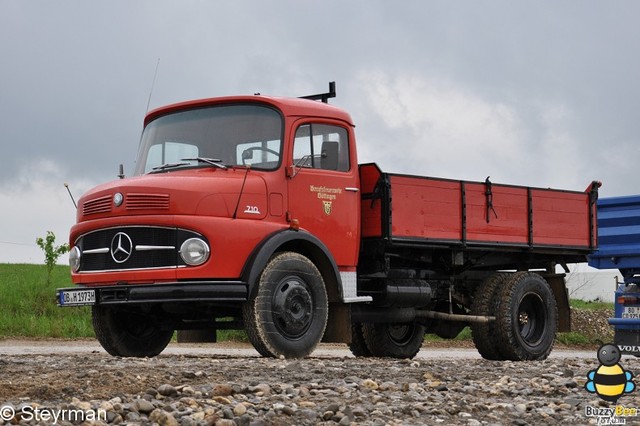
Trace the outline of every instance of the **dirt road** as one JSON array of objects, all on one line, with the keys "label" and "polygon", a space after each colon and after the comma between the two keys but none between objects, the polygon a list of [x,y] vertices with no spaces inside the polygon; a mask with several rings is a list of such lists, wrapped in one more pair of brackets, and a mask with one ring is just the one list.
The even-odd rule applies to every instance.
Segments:
[{"label": "dirt road", "polygon": [[[288,425],[388,425],[443,424],[466,425],[499,424],[593,424],[600,420],[598,408],[615,407],[584,388],[590,371],[599,367],[595,351],[555,350],[548,360],[540,362],[492,362],[481,359],[473,348],[424,348],[414,360],[353,358],[344,346],[323,345],[308,358],[300,360],[262,359],[249,345],[207,344],[171,345],[162,355],[151,359],[118,358],[109,356],[94,341],[1,341],[0,346],[0,424],[81,424],[110,424],[179,426]],[[618,404],[628,408],[640,407],[638,390],[621,396]],[[626,357],[620,362],[627,371],[640,374],[640,361]],[[606,420],[625,420],[626,424],[635,424],[640,418],[627,412],[624,416],[606,414]]]},{"label": "dirt road", "polygon": [[[0,354],[9,355],[61,354],[106,353],[96,340],[0,340]],[[259,355],[250,344],[245,343],[185,344],[172,343],[164,350],[163,355],[177,355],[259,357]],[[442,344],[432,347],[425,346],[414,359],[481,359],[476,349],[468,345],[447,347]],[[334,344],[321,344],[312,355],[313,357],[334,358],[348,358],[353,356],[346,345]],[[551,353],[550,358],[578,358],[595,359],[595,351],[579,350],[564,348],[557,348]]]}]

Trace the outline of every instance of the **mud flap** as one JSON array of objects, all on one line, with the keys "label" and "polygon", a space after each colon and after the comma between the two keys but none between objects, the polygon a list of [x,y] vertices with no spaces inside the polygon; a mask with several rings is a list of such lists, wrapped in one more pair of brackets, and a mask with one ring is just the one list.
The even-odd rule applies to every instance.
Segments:
[{"label": "mud flap", "polygon": [[558,327],[557,332],[571,332],[571,312],[569,302],[568,291],[565,284],[564,274],[555,274],[553,275],[544,275],[544,277],[549,284],[555,297],[558,311]]},{"label": "mud flap", "polygon": [[351,304],[335,303],[329,303],[329,311],[328,320],[322,342],[329,343],[351,343]]}]

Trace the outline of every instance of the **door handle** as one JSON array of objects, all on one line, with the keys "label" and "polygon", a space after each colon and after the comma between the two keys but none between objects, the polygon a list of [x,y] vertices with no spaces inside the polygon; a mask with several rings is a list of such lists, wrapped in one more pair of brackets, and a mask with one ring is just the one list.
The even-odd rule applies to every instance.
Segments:
[{"label": "door handle", "polygon": [[345,189],[346,191],[355,192],[359,192],[359,188],[353,187],[346,187]]}]

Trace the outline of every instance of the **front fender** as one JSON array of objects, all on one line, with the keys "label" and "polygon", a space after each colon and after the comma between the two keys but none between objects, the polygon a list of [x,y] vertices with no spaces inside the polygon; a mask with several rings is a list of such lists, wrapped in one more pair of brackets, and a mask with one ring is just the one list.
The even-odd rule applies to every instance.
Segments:
[{"label": "front fender", "polygon": [[269,235],[254,249],[244,266],[242,276],[243,281],[247,282],[249,287],[249,297],[253,296],[262,272],[275,252],[288,251],[300,253],[311,260],[319,270],[323,278],[330,301],[340,301],[342,294],[342,284],[339,271],[334,259],[327,247],[316,237],[305,231],[298,231],[287,229]]}]

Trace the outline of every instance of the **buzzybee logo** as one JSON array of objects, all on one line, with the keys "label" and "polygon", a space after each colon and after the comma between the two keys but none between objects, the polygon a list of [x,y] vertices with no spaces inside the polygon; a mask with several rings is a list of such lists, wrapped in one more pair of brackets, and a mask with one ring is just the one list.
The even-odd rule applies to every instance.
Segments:
[{"label": "buzzybee logo", "polygon": [[597,356],[601,365],[596,369],[590,371],[587,375],[588,381],[585,385],[585,389],[589,392],[594,393],[606,401],[616,403],[619,398],[625,393],[632,393],[635,389],[635,384],[633,381],[633,373],[625,370],[619,363],[621,359],[621,353],[618,347],[613,344],[604,344],[598,351]]},{"label": "buzzybee logo", "polygon": [[[616,404],[619,398],[628,393],[632,393],[636,388],[633,378],[633,373],[625,370],[619,363],[621,359],[621,351],[615,344],[605,344],[598,349],[597,356],[600,366],[597,368],[588,372],[587,376],[588,380],[584,387],[588,392],[597,394],[603,400]],[[593,417],[597,418],[597,424],[626,424],[626,417],[636,417],[638,414],[638,407],[625,407],[621,405],[617,405],[608,408],[587,406],[584,414],[588,417]]]}]

